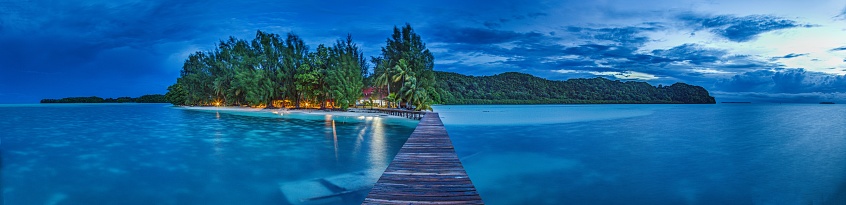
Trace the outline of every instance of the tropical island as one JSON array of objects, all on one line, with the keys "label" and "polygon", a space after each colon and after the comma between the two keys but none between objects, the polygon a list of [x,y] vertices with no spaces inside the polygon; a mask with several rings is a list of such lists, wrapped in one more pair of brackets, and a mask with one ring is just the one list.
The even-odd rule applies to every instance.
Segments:
[{"label": "tropical island", "polygon": [[[169,87],[166,100],[176,105],[205,106],[242,106],[276,108],[292,108],[345,109],[357,105],[391,107],[420,110],[431,110],[431,104],[508,104],[611,103],[616,104],[679,103],[712,104],[716,102],[703,87],[679,83],[668,86],[653,86],[644,82],[623,82],[600,78],[559,81],[549,80],[522,73],[510,72],[492,76],[476,77],[447,72],[433,71],[434,57],[409,24],[400,28],[394,27],[393,32],[381,49],[381,55],[366,59],[361,49],[352,39],[351,35],[337,41],[332,45],[319,44],[313,52],[298,35],[289,32],[286,36],[259,31],[251,41],[232,37],[220,41],[214,50],[192,53],[185,61],[177,82]],[[373,64],[373,73],[368,67]]]},{"label": "tropical island", "polygon": [[165,95],[159,94],[153,94],[149,95],[143,95],[139,97],[135,98],[129,97],[107,98],[103,98],[95,96],[87,97],[69,97],[58,99],[44,99],[40,100],[40,103],[170,103],[166,100]]},{"label": "tropical island", "polygon": [[[401,28],[395,27],[380,56],[366,59],[359,46],[353,42],[351,35],[339,40],[333,45],[320,44],[314,51],[310,51],[301,38],[295,34],[290,33],[285,36],[258,31],[255,38],[249,41],[232,37],[225,41],[221,41],[213,51],[192,53],[185,62],[181,74],[176,83],[168,88],[167,99],[175,105],[186,105],[243,106],[276,108],[280,107],[303,108],[332,108],[345,109],[356,104],[362,96],[362,89],[366,86],[385,86],[389,91],[386,100],[395,106],[420,110],[431,109],[434,82],[433,63],[434,58],[420,38],[408,24]],[[368,61],[375,65],[373,76],[369,72]]]}]

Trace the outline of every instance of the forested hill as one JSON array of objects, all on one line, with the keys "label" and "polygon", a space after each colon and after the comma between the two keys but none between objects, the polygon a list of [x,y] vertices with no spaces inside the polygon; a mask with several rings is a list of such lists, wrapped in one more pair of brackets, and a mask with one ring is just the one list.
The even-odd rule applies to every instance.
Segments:
[{"label": "forested hill", "polygon": [[153,94],[151,95],[144,95],[137,98],[128,97],[108,98],[103,98],[95,96],[89,97],[70,97],[58,99],[42,99],[39,103],[169,103],[163,94]]},{"label": "forested hill", "polygon": [[676,83],[670,86],[660,86],[656,87],[644,82],[629,82],[614,81],[603,78],[583,79],[571,79],[564,81],[549,80],[523,73],[509,72],[491,76],[468,76],[456,73],[435,71],[437,85],[441,103],[446,104],[546,104],[577,103],[591,104],[595,103],[622,104],[714,104],[715,100],[703,87],[690,85],[683,83]]}]

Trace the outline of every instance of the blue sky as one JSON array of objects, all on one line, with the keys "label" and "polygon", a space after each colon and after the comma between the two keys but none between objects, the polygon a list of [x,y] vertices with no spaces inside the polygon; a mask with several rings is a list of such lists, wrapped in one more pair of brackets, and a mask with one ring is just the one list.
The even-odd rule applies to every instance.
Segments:
[{"label": "blue sky", "polygon": [[312,50],[320,43],[329,44],[349,33],[364,50],[366,56],[376,56],[395,25],[411,24],[421,36],[435,56],[435,70],[455,72],[472,75],[489,75],[509,71],[524,72],[550,79],[588,78],[600,76],[612,79],[645,81],[654,85],[681,82],[703,86],[721,101],[790,102],[846,101],[846,1],[737,1],[733,0],[671,1],[646,0],[640,1],[609,0],[593,1],[383,1],[354,2],[350,1],[120,1],[72,1],[0,0],[0,103],[34,103],[43,98],[82,96],[121,97],[166,92],[166,87],[175,82],[183,61],[189,53],[212,49],[217,41],[232,36],[251,40],[257,29],[280,34],[291,32],[301,35]]}]

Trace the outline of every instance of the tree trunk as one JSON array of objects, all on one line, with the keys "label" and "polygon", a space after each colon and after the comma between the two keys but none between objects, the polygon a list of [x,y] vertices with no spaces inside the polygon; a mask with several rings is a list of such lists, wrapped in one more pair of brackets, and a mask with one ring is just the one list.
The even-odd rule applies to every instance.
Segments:
[{"label": "tree trunk", "polygon": [[295,99],[295,108],[299,109],[300,107],[300,101],[299,94],[295,93],[293,94],[295,95],[293,95]]}]

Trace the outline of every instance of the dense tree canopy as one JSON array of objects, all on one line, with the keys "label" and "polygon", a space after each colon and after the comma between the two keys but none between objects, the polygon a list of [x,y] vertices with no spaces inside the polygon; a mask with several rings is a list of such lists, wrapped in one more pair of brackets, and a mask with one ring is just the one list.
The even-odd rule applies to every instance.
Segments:
[{"label": "dense tree canopy", "polygon": [[414,32],[409,24],[401,28],[395,27],[379,57],[371,57],[370,63],[375,64],[374,75],[370,75],[368,64],[361,49],[352,39],[350,35],[329,46],[320,44],[312,52],[299,36],[289,33],[284,37],[274,34],[258,31],[255,38],[250,41],[230,37],[227,41],[220,41],[215,50],[192,53],[185,61],[177,82],[168,88],[167,100],[177,105],[242,105],[264,107],[286,106],[291,107],[335,107],[343,109],[355,104],[362,97],[362,89],[366,86],[377,87],[386,96],[391,96],[392,106],[420,109],[431,109],[430,104],[439,99],[434,89],[433,56],[426,48],[419,35]]},{"label": "dense tree canopy", "polygon": [[387,95],[385,96],[394,96],[388,100],[398,103],[397,106],[422,110],[426,109],[431,110],[430,105],[439,100],[437,93],[434,88],[435,82],[435,78],[433,69],[434,65],[434,58],[431,52],[427,49],[420,36],[416,34],[409,24],[401,28],[394,27],[392,36],[386,40],[386,46],[382,48],[382,56],[370,59],[375,64],[373,77],[371,81],[373,85],[382,88],[379,90]]},{"label": "dense tree canopy", "polygon": [[712,104],[716,102],[703,87],[680,83],[676,83],[670,86],[664,86],[660,85],[656,87],[644,82],[629,82],[613,81],[604,78],[582,79],[572,79],[565,81],[557,81],[549,80],[522,73],[509,72],[491,76],[474,77],[448,72],[436,72],[435,75],[438,80],[437,89],[442,104],[546,104],[569,103],[630,103],[634,104],[647,103],[677,103]]},{"label": "dense tree canopy", "polygon": [[312,53],[299,36],[289,33],[284,38],[279,35],[258,31],[255,38],[250,41],[230,37],[228,40],[220,42],[214,51],[192,53],[185,62],[176,83],[168,88],[167,100],[177,105],[242,105],[264,107],[290,106],[298,108],[302,106],[319,106],[323,108],[334,106],[344,109],[356,102],[361,95],[361,90],[364,86],[362,79],[368,70],[362,51],[353,41],[351,35],[343,40],[339,40],[332,46],[319,45]]}]

